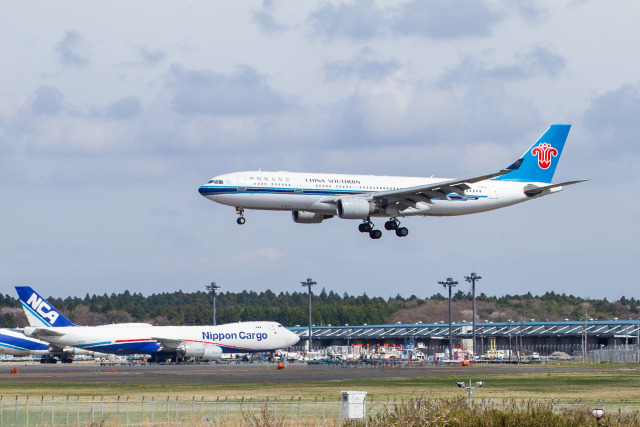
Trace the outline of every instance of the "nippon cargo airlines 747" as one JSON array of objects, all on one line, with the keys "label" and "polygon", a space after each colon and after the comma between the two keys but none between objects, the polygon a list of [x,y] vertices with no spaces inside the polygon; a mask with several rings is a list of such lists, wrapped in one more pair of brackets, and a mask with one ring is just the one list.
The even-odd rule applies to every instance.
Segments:
[{"label": "nippon cargo airlines 747", "polygon": [[275,322],[262,321],[246,322],[213,326],[153,326],[149,324],[121,324],[97,326],[77,326],[67,319],[50,304],[28,286],[17,286],[17,290],[24,310],[31,326],[24,328],[25,335],[43,340],[57,346],[70,346],[87,350],[119,355],[148,354],[157,360],[164,358],[198,357],[207,360],[217,360],[225,353],[266,352],[295,345],[300,339],[297,335]]},{"label": "nippon cargo airlines 747", "polygon": [[506,168],[493,173],[458,179],[360,175],[252,171],[230,173],[217,176],[199,188],[200,194],[213,201],[236,208],[238,224],[245,224],[244,211],[248,209],[291,211],[295,223],[319,223],[336,215],[340,218],[362,220],[358,231],[369,234],[372,239],[380,239],[382,232],[374,228],[372,217],[387,217],[384,227],[400,237],[408,236],[408,228],[400,226],[399,218],[411,216],[453,216],[479,213],[509,206],[560,191],[564,186],[586,181],[580,180],[551,184],[552,179],[571,126],[556,124],[551,126],[525,153],[522,157]]}]

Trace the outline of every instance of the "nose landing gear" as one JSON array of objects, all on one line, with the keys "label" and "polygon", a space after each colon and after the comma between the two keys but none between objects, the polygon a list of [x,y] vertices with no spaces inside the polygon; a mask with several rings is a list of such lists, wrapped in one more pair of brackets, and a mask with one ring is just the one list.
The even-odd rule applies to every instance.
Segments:
[{"label": "nose landing gear", "polygon": [[240,207],[236,207],[236,212],[239,216],[236,221],[238,225],[242,225],[245,224],[246,220],[243,215],[244,211],[244,208]]}]

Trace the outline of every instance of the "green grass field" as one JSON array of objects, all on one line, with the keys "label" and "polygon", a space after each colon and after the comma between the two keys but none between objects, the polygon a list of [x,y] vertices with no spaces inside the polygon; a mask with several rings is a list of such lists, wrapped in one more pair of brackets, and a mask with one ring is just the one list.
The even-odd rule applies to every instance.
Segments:
[{"label": "green grass field", "polygon": [[98,382],[83,384],[68,382],[20,382],[2,381],[2,394],[6,400],[17,395],[38,399],[42,396],[129,396],[133,397],[150,396],[178,396],[182,399],[214,400],[219,399],[239,400],[243,398],[260,400],[268,398],[313,400],[317,399],[338,400],[341,390],[362,390],[368,392],[368,397],[379,401],[407,399],[422,396],[454,397],[465,393],[456,386],[457,381],[482,381],[486,384],[473,395],[477,399],[507,399],[526,400],[530,399],[571,401],[581,398],[583,402],[603,400],[613,402],[623,399],[640,402],[640,366],[627,364],[608,364],[604,365],[586,365],[592,369],[586,372],[581,370],[585,365],[562,365],[571,367],[568,372],[555,372],[553,367],[533,367],[523,373],[513,374],[501,373],[497,368],[495,373],[476,375],[472,366],[463,376],[457,375],[433,377],[421,377],[294,383],[211,384],[147,383],[126,382],[122,383]]}]

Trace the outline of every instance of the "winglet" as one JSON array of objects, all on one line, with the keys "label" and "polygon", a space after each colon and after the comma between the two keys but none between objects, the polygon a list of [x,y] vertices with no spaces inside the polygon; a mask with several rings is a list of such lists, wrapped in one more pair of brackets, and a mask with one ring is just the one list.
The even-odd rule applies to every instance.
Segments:
[{"label": "winglet", "polygon": [[43,298],[29,286],[15,286],[18,293],[23,309],[28,319],[30,326],[37,327],[58,327],[77,326],[70,321],[46,300]]},{"label": "winglet", "polygon": [[506,170],[511,171],[509,172],[514,171],[520,168],[521,164],[524,162],[524,158],[521,158],[506,168]]}]

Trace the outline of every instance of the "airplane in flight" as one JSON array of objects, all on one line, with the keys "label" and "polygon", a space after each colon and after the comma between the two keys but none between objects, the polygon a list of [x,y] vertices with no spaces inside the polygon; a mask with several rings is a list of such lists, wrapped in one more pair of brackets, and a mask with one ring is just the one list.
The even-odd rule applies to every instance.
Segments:
[{"label": "airplane in flight", "polygon": [[41,363],[55,363],[59,360],[63,363],[72,363],[74,356],[104,357],[107,354],[93,352],[72,347],[59,347],[53,346],[48,342],[25,336],[21,329],[3,329],[0,329],[0,354],[12,355],[17,357],[32,356],[41,356]]},{"label": "airplane in flight", "polygon": [[300,340],[297,335],[276,322],[263,321],[243,322],[213,326],[153,326],[149,324],[119,324],[96,326],[76,326],[36,292],[28,286],[17,286],[16,288],[24,311],[31,325],[22,331],[27,336],[43,340],[56,346],[69,346],[87,350],[119,355],[150,354],[153,360],[174,359],[193,357],[209,360],[219,360],[223,353],[267,352],[295,345]]},{"label": "airplane in flight", "polygon": [[585,181],[580,180],[551,184],[552,179],[570,129],[570,125],[554,124],[529,148],[521,158],[505,169],[489,174],[457,179],[362,175],[250,171],[223,174],[213,178],[199,188],[199,193],[208,199],[221,204],[235,207],[238,215],[237,224],[245,224],[244,209],[291,211],[294,222],[306,224],[319,223],[336,215],[340,218],[360,220],[359,231],[368,234],[373,239],[379,239],[383,233],[375,228],[371,218],[380,217],[388,218],[383,227],[401,237],[408,236],[408,229],[401,226],[399,218],[414,216],[455,216],[484,212],[520,203],[560,191],[565,186]]}]

